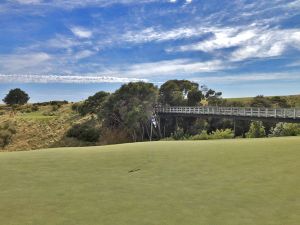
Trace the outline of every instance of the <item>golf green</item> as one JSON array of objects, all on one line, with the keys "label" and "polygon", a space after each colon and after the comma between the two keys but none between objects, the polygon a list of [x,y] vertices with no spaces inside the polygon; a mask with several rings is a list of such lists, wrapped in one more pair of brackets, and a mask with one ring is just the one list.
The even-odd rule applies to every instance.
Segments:
[{"label": "golf green", "polygon": [[142,143],[96,147],[51,149],[25,152],[0,153],[0,225],[191,225],[296,225],[300,223],[300,137],[288,138],[250,139],[203,141],[162,142]]}]

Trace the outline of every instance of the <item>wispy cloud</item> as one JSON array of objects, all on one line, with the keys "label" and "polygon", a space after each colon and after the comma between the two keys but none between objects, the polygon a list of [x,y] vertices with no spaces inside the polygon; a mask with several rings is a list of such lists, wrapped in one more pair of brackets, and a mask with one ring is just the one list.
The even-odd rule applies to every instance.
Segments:
[{"label": "wispy cloud", "polygon": [[195,78],[190,79],[196,82],[217,83],[225,84],[232,83],[243,83],[247,82],[266,81],[293,81],[300,80],[300,74],[295,72],[293,73],[263,73],[243,74],[232,75],[222,76],[203,76]]},{"label": "wispy cloud", "polygon": [[17,0],[15,1],[21,4],[38,4],[42,2],[42,0]]},{"label": "wispy cloud", "polygon": [[3,71],[15,72],[20,71],[24,71],[31,68],[42,67],[50,60],[51,60],[51,56],[49,54],[42,52],[38,52],[34,53],[21,54],[9,55],[0,55],[0,69]]},{"label": "wispy cloud", "polygon": [[78,59],[82,59],[87,58],[97,53],[94,52],[89,50],[82,50],[75,54],[75,58]]},{"label": "wispy cloud", "polygon": [[171,60],[161,61],[149,63],[144,63],[128,66],[128,69],[122,70],[118,72],[124,74],[127,76],[150,77],[156,76],[167,75],[173,76],[176,75],[180,75],[209,72],[218,71],[227,67],[229,67],[222,62],[223,61],[215,60],[203,62],[199,62],[188,59],[179,59],[175,60]]},{"label": "wispy cloud", "polygon": [[64,75],[31,75],[21,74],[23,75],[17,74],[14,75],[10,74],[11,75],[0,74],[0,83],[34,83],[125,83],[132,82],[143,81],[147,82],[148,80],[144,79],[134,78],[130,78],[105,76],[89,75],[68,75],[70,76]]},{"label": "wispy cloud", "polygon": [[262,30],[259,32],[257,32],[255,36],[247,41],[241,45],[239,49],[238,49],[232,53],[231,58],[234,61],[240,61],[253,58],[264,58],[281,56],[283,53],[289,49],[300,49],[300,29],[287,29],[283,30],[275,29],[270,29],[268,30]]},{"label": "wispy cloud", "polygon": [[229,57],[232,61],[241,61],[253,58],[263,58],[279,56],[283,54],[289,48],[300,49],[300,29],[271,29],[258,27],[252,26],[254,27],[240,27],[210,28],[210,31],[213,33],[213,37],[195,44],[185,45],[167,49],[167,51],[200,51],[210,53],[219,50],[228,49],[226,48],[237,47],[232,52]]},{"label": "wispy cloud", "polygon": [[165,30],[155,29],[154,27],[150,27],[139,31],[129,31],[125,33],[122,37],[122,40],[126,42],[141,43],[151,42],[155,41],[159,42],[162,41],[175,40],[200,36],[210,31],[208,30],[210,29],[199,27],[200,28],[194,27],[181,27],[169,30]]},{"label": "wispy cloud", "polygon": [[76,26],[74,26],[70,28],[74,35],[80,38],[90,38],[92,35],[92,31],[89,30],[85,28]]},{"label": "wispy cloud", "polygon": [[20,4],[43,6],[52,7],[50,8],[56,7],[68,9],[79,8],[83,7],[92,6],[104,7],[109,6],[113,4],[141,4],[153,2],[157,1],[159,0],[138,0],[140,1],[132,0],[109,0],[111,1],[103,0],[71,0],[73,1],[65,0],[16,0],[11,0],[9,1],[14,3],[13,4],[19,3]]},{"label": "wispy cloud", "polygon": [[[175,60],[160,61],[152,63],[142,63],[129,65],[125,65],[121,67],[113,67],[103,70],[86,74],[78,75],[71,71],[67,71],[65,70],[69,67],[65,65],[61,65],[66,72],[65,75],[29,75],[20,73],[22,70],[15,74],[12,73],[2,74],[0,78],[0,82],[32,82],[36,83],[53,82],[64,82],[68,83],[73,82],[91,83],[100,82],[123,82],[140,80],[147,81],[155,77],[158,78],[162,76],[170,76],[191,75],[199,73],[204,73],[217,71],[229,66],[220,61],[195,62],[188,59],[179,59]],[[86,57],[91,53],[88,53],[83,52],[81,56],[78,56],[79,59]],[[57,70],[57,68],[53,68],[46,74],[50,74],[54,69]]]}]

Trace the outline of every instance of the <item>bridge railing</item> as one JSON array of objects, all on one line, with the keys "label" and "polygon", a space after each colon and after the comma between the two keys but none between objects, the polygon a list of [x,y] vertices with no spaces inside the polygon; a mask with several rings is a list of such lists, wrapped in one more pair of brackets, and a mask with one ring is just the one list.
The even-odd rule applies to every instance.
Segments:
[{"label": "bridge railing", "polygon": [[188,106],[160,106],[155,108],[157,113],[181,114],[187,114],[218,115],[239,116],[250,117],[254,117],[277,118],[283,118],[300,119],[300,109],[292,108],[276,108],[278,109],[270,108],[259,108],[243,107],[245,108],[237,107],[225,107],[203,106],[190,107]]}]

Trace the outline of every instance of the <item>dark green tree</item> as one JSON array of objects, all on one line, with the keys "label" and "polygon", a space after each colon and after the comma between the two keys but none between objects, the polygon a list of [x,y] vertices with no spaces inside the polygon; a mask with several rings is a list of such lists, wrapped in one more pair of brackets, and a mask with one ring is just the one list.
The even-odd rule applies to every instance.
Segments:
[{"label": "dark green tree", "polygon": [[143,138],[149,136],[150,131],[149,128],[150,122],[149,122],[153,112],[153,108],[157,102],[158,94],[158,89],[151,83],[139,82],[131,83],[125,84],[113,94],[112,94],[104,105],[103,111],[99,113],[99,118],[104,120],[104,125],[111,128],[116,129],[121,129],[126,131],[133,141],[143,140]]},{"label": "dark green tree", "polygon": [[223,101],[221,97],[222,96],[222,92],[217,92],[211,89],[209,89],[205,94],[205,98],[207,101],[209,105],[222,105]]},{"label": "dark green tree", "polygon": [[110,94],[106,92],[102,91],[98,92],[95,95],[91,96],[81,104],[77,106],[77,109],[80,114],[84,116],[88,114],[95,114],[99,112],[103,106],[105,102],[108,98]]},{"label": "dark green tree", "polygon": [[17,88],[9,91],[9,92],[3,100],[7,105],[23,105],[27,103],[29,99],[29,97],[27,93],[22,90],[18,88]]},{"label": "dark green tree", "polygon": [[178,105],[197,105],[201,100],[203,96],[202,93],[199,89],[199,85],[196,83],[186,80],[169,80],[162,85],[159,90],[159,103],[163,105],[169,105],[173,106]]}]

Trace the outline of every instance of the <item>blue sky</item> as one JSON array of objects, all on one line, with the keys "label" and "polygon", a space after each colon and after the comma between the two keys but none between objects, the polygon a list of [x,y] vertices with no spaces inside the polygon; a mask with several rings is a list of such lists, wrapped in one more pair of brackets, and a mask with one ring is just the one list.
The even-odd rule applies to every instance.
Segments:
[{"label": "blue sky", "polygon": [[60,100],[79,101],[100,90],[113,91],[123,83],[141,80],[152,82],[158,85],[169,79],[189,79],[223,92],[224,97],[253,96],[260,94],[273,95],[300,94],[300,0],[139,0],[1,0],[0,7],[0,98],[2,99],[10,88],[20,87],[27,91],[31,97],[31,101]]}]

